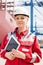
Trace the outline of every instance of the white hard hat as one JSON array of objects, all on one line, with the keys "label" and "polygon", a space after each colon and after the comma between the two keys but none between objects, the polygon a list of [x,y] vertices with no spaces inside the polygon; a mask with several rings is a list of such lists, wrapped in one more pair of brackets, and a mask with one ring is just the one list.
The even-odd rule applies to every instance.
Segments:
[{"label": "white hard hat", "polygon": [[23,15],[28,16],[29,18],[29,14],[28,10],[24,7],[18,7],[14,9],[14,16],[22,14],[20,15]]}]

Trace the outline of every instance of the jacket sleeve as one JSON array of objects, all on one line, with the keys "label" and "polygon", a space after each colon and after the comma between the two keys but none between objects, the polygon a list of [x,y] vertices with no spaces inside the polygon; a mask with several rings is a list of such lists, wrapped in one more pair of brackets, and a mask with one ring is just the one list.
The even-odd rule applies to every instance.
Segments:
[{"label": "jacket sleeve", "polygon": [[3,40],[2,44],[1,45],[1,52],[0,53],[1,57],[5,58],[5,54],[6,52],[5,47],[7,43],[8,39],[7,41],[7,35],[6,35]]},{"label": "jacket sleeve", "polygon": [[35,36],[34,42],[32,48],[32,53],[29,51],[30,52],[25,54],[26,56],[25,62],[32,63],[36,63],[40,62],[40,59],[42,59],[42,55],[39,44],[37,37]]},{"label": "jacket sleeve", "polygon": [[32,52],[32,58],[30,62],[31,63],[36,63],[40,62],[40,61],[42,58],[42,54],[39,43],[37,37],[35,35],[35,38],[32,50],[33,54]]}]

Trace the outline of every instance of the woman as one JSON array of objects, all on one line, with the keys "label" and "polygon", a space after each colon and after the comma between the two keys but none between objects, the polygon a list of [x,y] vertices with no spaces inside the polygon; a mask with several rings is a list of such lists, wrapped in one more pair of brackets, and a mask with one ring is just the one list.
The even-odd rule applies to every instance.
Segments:
[{"label": "woman", "polygon": [[9,37],[14,33],[16,35],[16,39],[19,41],[20,45],[20,48],[19,46],[18,50],[13,49],[9,52],[8,52],[5,50],[3,50],[3,52],[1,54],[2,57],[6,59],[7,59],[6,64],[7,65],[34,65],[34,63],[36,63],[40,62],[41,57],[42,59],[42,54],[40,49],[39,44],[37,37],[33,34],[31,34],[30,35],[29,30],[27,26],[29,19],[28,10],[27,12],[26,8],[22,7],[23,8],[18,7],[20,8],[16,8],[14,14],[14,18],[17,25],[17,27],[14,31],[13,33],[10,33],[6,35],[2,43],[1,48],[2,49],[4,49],[6,45],[9,40]]}]

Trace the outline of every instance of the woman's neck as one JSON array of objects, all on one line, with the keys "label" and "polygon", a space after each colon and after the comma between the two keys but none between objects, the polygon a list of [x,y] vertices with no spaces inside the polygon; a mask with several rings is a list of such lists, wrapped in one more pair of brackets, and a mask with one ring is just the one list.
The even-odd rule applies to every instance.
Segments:
[{"label": "woman's neck", "polygon": [[28,28],[24,27],[26,28],[18,28],[18,32],[20,33],[26,30]]}]

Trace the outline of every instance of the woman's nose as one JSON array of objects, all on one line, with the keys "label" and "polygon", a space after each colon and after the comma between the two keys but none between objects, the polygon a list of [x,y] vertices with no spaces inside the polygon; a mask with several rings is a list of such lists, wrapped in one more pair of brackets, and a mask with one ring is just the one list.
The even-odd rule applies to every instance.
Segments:
[{"label": "woman's nose", "polygon": [[22,19],[17,20],[20,21],[22,21]]}]

